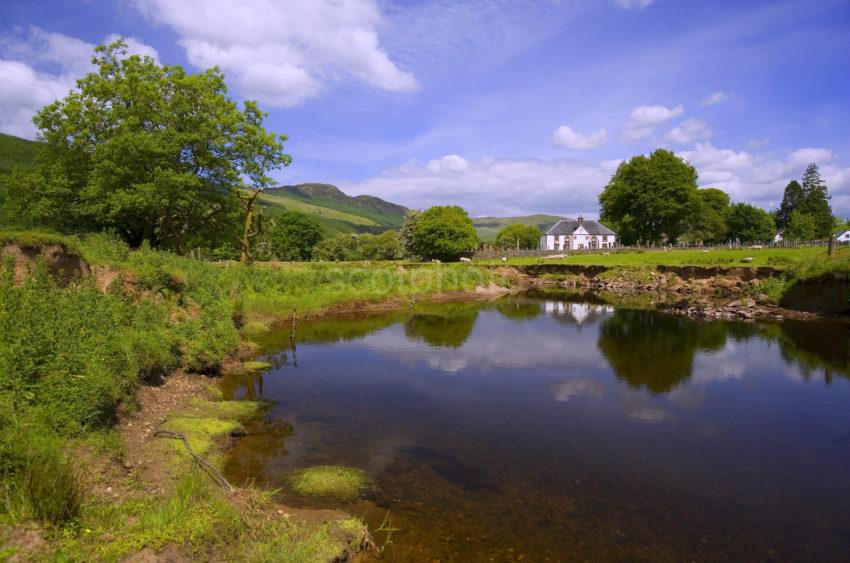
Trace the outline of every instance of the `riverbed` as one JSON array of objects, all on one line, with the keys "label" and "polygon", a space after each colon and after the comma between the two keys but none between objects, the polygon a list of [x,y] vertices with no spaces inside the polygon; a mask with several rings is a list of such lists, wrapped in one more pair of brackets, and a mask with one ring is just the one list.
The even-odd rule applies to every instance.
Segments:
[{"label": "riverbed", "polygon": [[253,423],[225,459],[225,475],[236,484],[249,480],[275,490],[286,504],[329,507],[329,500],[300,498],[288,489],[285,476],[297,468],[323,464],[347,465],[367,471],[371,483],[358,500],[333,505],[367,520],[388,561],[542,561],[618,559],[668,560],[843,559],[850,550],[850,327],[844,322],[789,320],[771,323],[700,321],[659,312],[577,301],[562,293],[510,296],[491,303],[418,304],[414,309],[366,316],[329,319],[298,325],[293,343],[289,327],[258,337],[259,359],[273,362],[270,372],[224,377],[219,384],[227,397],[271,402],[266,415]]}]

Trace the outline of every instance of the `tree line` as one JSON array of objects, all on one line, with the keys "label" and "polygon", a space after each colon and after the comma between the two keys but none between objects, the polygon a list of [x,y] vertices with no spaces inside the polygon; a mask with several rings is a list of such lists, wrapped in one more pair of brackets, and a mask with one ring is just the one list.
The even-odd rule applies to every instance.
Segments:
[{"label": "tree line", "polygon": [[620,164],[600,195],[601,221],[617,232],[620,242],[627,245],[686,242],[695,243],[719,243],[729,241],[761,242],[772,241],[778,232],[787,240],[829,239],[837,222],[830,207],[828,189],[815,162],[807,166],[801,182],[791,181],[786,188],[780,207],[770,212],[743,202],[732,203],[728,194],[718,188],[698,188],[696,168],[670,151],[659,149],[646,156],[640,155]]}]

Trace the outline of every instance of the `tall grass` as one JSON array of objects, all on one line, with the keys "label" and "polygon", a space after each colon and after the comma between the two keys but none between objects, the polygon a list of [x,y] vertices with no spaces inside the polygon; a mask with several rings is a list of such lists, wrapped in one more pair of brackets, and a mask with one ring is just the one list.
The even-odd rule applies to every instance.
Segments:
[{"label": "tall grass", "polygon": [[97,272],[100,265],[117,274],[109,289],[99,288],[95,279],[77,279],[59,286],[40,260],[18,284],[11,258],[0,263],[0,434],[0,489],[3,512],[57,523],[77,513],[79,497],[67,452],[67,439],[111,427],[120,402],[130,400],[138,383],[155,380],[178,367],[213,373],[239,344],[239,327],[246,322],[306,313],[344,302],[402,298],[439,291],[465,290],[500,280],[488,270],[457,265],[433,265],[411,268],[395,264],[260,264],[253,266],[209,263],[147,248],[132,251],[116,237],[105,234],[70,237],[34,232],[0,233],[0,241],[26,246],[56,244],[84,258]]}]

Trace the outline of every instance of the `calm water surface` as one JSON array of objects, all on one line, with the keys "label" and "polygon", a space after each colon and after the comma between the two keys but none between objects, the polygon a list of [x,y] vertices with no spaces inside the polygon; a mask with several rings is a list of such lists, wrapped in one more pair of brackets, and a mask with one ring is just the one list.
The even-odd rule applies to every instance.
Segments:
[{"label": "calm water surface", "polygon": [[374,483],[359,501],[339,506],[377,528],[388,514],[395,528],[383,559],[393,561],[721,560],[786,559],[847,560],[850,556],[850,325],[824,322],[757,324],[694,321],[650,311],[622,309],[546,295],[514,297],[491,304],[443,304],[380,316],[319,322],[298,326],[296,353],[291,350],[288,330],[266,335],[259,344],[276,369],[262,376],[228,377],[220,383],[228,397],[271,400],[270,410],[231,451],[226,462],[226,475],[237,483],[249,479],[281,489],[285,503],[329,505],[293,496],[286,488],[285,475],[294,469],[317,464],[341,464],[363,468]]}]

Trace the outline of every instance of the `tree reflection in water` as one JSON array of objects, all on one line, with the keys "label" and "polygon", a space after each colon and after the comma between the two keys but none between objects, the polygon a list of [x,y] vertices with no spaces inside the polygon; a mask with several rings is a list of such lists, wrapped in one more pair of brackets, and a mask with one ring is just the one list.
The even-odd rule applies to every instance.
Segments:
[{"label": "tree reflection in water", "polygon": [[454,303],[438,306],[433,311],[423,310],[415,313],[404,322],[404,332],[408,338],[421,340],[433,347],[445,347],[458,348],[470,337],[478,315],[480,305],[476,303]]},{"label": "tree reflection in water", "polygon": [[782,356],[788,362],[794,362],[799,366],[802,378],[811,379],[819,370],[823,370],[823,376],[826,383],[831,383],[834,374],[850,378],[850,323],[835,321],[816,322],[805,320],[787,320],[779,324],[766,326],[762,336],[778,342]]},{"label": "tree reflection in water", "polygon": [[696,322],[688,318],[661,314],[649,311],[619,309],[600,325],[598,347],[617,377],[635,388],[645,388],[656,394],[668,392],[685,380],[691,375],[696,352],[719,350],[725,345],[727,334],[727,323],[722,321]]}]

